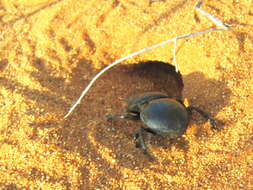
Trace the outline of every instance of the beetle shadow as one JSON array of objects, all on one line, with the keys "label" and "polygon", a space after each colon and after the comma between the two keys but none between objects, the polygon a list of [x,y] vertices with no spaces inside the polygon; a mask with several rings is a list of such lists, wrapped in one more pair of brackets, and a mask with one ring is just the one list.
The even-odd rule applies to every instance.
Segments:
[{"label": "beetle shadow", "polygon": [[198,106],[206,110],[211,110],[213,116],[216,116],[219,111],[227,105],[228,105],[230,101],[231,91],[227,86],[226,81],[223,79],[218,80],[214,79],[210,79],[206,78],[204,74],[200,72],[194,72],[183,76],[184,86],[184,92],[183,90],[184,97],[188,99],[189,103]]},{"label": "beetle shadow", "polygon": [[[184,84],[184,89],[183,93],[185,98],[187,98],[189,104],[200,108],[210,115],[210,116],[216,120],[218,127],[218,131],[222,129],[228,120],[224,118],[216,118],[217,114],[225,107],[230,104],[231,90],[227,86],[226,80],[224,80],[222,76],[220,80],[206,78],[204,74],[200,72],[194,72],[187,75],[183,76]],[[206,120],[198,114],[193,112],[192,119],[197,125],[204,125],[206,122]],[[208,136],[207,130],[201,127],[198,127],[195,135],[198,137],[204,137]],[[194,87],[193,84],[197,84]],[[211,126],[210,129],[211,131]]]}]

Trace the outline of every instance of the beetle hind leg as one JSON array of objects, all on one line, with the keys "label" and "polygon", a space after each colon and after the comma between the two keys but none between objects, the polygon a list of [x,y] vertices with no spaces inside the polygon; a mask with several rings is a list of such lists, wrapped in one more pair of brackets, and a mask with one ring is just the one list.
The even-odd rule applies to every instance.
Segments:
[{"label": "beetle hind leg", "polygon": [[194,110],[197,112],[209,122],[210,122],[210,125],[211,123],[213,129],[217,130],[218,128],[216,121],[212,118],[204,111],[197,107],[193,106],[188,106],[190,107],[187,107],[188,112],[192,113],[193,109]]}]

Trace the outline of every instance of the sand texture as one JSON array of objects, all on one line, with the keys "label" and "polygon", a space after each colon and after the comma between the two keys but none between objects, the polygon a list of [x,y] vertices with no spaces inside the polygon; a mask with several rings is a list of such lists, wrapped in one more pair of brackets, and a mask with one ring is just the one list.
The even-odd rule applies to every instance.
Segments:
[{"label": "sand texture", "polygon": [[[127,190],[172,189],[223,189],[234,190],[239,189],[248,190],[253,189],[253,51],[253,0],[205,0],[201,7],[226,23],[232,25],[230,30],[211,33],[177,41],[177,59],[183,79],[184,85],[183,93],[174,90],[173,76],[161,71],[147,71],[135,64],[141,61],[154,60],[172,63],[173,44],[169,44],[129,59],[109,71],[98,80],[81,103],[67,119],[63,118],[83,89],[100,69],[118,59],[143,48],[177,36],[214,27],[213,23],[194,9],[195,0],[171,0],[157,1],[150,4],[146,0],[0,0],[0,189],[14,190],[19,189],[66,190],[102,190],[123,189]],[[193,119],[183,137],[172,141],[149,134],[145,136],[146,142],[155,159],[151,161],[139,149],[135,148],[134,134],[142,124],[124,120],[106,121],[105,114],[124,112],[127,98],[133,94],[147,91],[158,91],[169,93],[176,97],[184,96],[189,103],[205,110],[217,120],[220,127],[220,131],[213,131],[207,122],[197,114],[193,114]]]}]

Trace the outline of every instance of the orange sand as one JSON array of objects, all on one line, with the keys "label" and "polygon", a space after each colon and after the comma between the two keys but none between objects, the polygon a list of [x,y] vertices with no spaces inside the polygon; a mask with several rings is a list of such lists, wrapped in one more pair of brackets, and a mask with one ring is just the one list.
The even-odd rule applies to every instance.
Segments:
[{"label": "orange sand", "polygon": [[[98,70],[105,65],[132,52],[182,34],[201,30],[214,26],[204,16],[197,14],[194,8],[195,1],[177,0],[168,0],[154,3],[150,6],[147,0],[60,0],[56,1],[42,0],[0,0],[0,7],[0,133],[0,189],[9,189],[122,189],[253,189],[253,67],[253,4],[251,0],[227,1],[208,0],[204,1],[203,8],[232,26],[231,31],[215,32],[189,39],[178,41],[177,60],[185,82],[184,95],[190,103],[206,110],[224,125],[219,132],[212,131],[209,124],[195,116],[182,140],[173,142],[147,135],[147,143],[157,160],[151,163],[134,144],[133,136],[140,124],[127,121],[109,122],[105,120],[104,114],[122,112],[125,106],[124,99],[137,91],[145,90],[153,86],[122,66],[142,60],[156,60],[172,62],[172,44],[142,54],[126,61],[106,74],[98,81],[72,115],[64,120],[64,115],[83,89]],[[159,89],[169,89],[171,84],[166,84]]]}]

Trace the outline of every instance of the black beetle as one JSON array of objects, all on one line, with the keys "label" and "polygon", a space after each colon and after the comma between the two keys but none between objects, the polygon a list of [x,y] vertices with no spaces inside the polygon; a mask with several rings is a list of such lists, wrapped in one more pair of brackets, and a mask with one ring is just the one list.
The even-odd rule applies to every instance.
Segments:
[{"label": "black beetle", "polygon": [[138,95],[131,97],[128,101],[128,105],[127,110],[124,114],[108,115],[107,116],[108,119],[117,119],[115,118],[127,119],[137,121],[142,121],[146,127],[141,126],[138,132],[136,133],[135,138],[137,140],[136,147],[139,147],[143,149],[144,153],[148,154],[147,148],[144,141],[143,137],[143,133],[146,132],[150,133],[164,137],[168,137],[170,139],[174,139],[179,137],[186,131],[193,109],[201,115],[211,123],[213,129],[217,129],[217,125],[214,119],[211,118],[207,113],[196,107],[192,106],[186,107],[181,100],[174,99],[165,94],[161,93],[152,92]]}]

